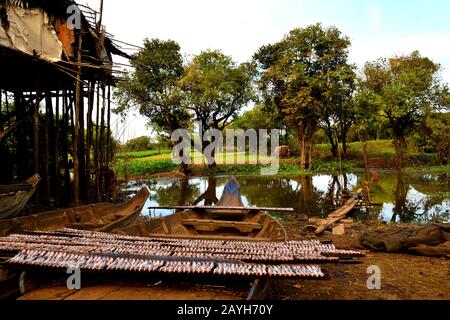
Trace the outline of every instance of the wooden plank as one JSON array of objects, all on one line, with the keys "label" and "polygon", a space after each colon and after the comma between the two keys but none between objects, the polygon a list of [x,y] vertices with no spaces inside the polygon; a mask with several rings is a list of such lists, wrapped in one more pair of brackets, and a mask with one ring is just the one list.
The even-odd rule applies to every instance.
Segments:
[{"label": "wooden plank", "polygon": [[185,225],[193,226],[196,230],[213,232],[220,228],[233,228],[238,230],[244,233],[250,233],[256,230],[261,230],[263,226],[258,223],[244,222],[230,221],[208,220],[189,219],[185,219],[181,221]]},{"label": "wooden plank", "polygon": [[164,209],[187,210],[203,210],[232,211],[262,211],[283,212],[287,212],[291,213],[294,212],[294,208],[281,208],[259,207],[238,207],[204,206],[159,206],[157,207],[148,207],[148,209]]},{"label": "wooden plank", "polygon": [[359,202],[359,198],[362,192],[362,189],[359,189],[356,194],[347,201],[342,207],[335,211],[330,214],[327,219],[319,223],[317,228],[315,232],[316,236],[321,234],[332,226],[336,223],[347,217],[348,213],[349,213],[357,206]]},{"label": "wooden plank", "polygon": [[190,219],[183,219],[181,223],[189,225],[200,224],[209,224],[221,226],[239,226],[252,227],[256,229],[261,229],[262,225],[259,223],[250,222],[230,221],[210,220]]}]

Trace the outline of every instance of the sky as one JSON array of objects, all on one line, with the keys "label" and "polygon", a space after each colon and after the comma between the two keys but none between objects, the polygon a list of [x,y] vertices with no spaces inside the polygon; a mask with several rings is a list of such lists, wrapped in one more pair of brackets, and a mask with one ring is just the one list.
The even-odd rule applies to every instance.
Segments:
[{"label": "sky", "polygon": [[[111,0],[104,0],[104,17],[103,22],[108,32],[114,35],[116,39],[141,46],[144,38],[172,39],[180,44],[182,52],[189,58],[206,49],[219,49],[239,63],[250,60],[255,52],[263,45],[278,41],[293,28],[306,26],[320,22],[326,27],[335,26],[345,35],[349,37],[352,43],[349,52],[349,60],[361,68],[365,62],[384,57],[410,53],[415,50],[419,50],[421,54],[442,65],[441,76],[445,82],[450,83],[450,1],[446,0],[306,0],[131,0],[124,1]],[[131,116],[126,123],[118,125],[121,141],[151,133],[145,126],[146,120],[138,116]],[[100,0],[79,0],[80,3],[86,3],[95,8],[99,7]]]}]

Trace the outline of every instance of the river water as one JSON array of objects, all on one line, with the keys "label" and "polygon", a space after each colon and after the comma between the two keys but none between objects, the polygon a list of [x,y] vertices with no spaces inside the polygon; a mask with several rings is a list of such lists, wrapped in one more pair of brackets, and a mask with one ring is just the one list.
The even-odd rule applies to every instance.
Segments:
[{"label": "river water", "polygon": [[[377,172],[372,176],[374,180],[372,186],[372,201],[376,206],[368,210],[364,209],[358,210],[354,215],[356,219],[380,219],[388,222],[405,223],[426,223],[450,221],[450,174],[426,174],[398,175],[394,172]],[[364,174],[357,172],[340,176],[322,175],[282,178],[278,177],[242,176],[235,177],[240,183],[243,202],[247,206],[270,207],[291,207],[295,209],[295,214],[278,214],[280,218],[294,218],[299,215],[307,215],[311,217],[324,217],[339,205],[336,200],[336,195],[345,187],[352,191],[361,187],[364,180]],[[151,190],[151,196],[147,202],[142,214],[146,216],[165,216],[173,213],[173,210],[148,210],[148,206],[193,205],[211,205],[218,201],[230,176],[210,177],[175,178],[146,181],[132,181],[122,187],[131,196],[145,183]]]}]

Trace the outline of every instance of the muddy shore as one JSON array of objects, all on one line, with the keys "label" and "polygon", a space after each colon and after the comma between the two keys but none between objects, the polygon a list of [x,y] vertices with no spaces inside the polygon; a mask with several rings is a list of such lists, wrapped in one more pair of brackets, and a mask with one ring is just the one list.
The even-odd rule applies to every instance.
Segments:
[{"label": "muddy shore", "polygon": [[[450,300],[450,260],[445,258],[437,258],[400,254],[389,254],[366,251],[366,257],[358,259],[362,264],[331,265],[326,269],[331,278],[325,281],[303,280],[284,280],[275,282],[270,294],[270,299],[281,300]],[[318,238],[322,240],[331,240],[339,247],[349,247],[361,250],[359,238],[363,232],[383,228],[388,229],[397,227],[395,225],[389,226],[377,221],[370,222],[357,222],[347,225],[345,236],[335,236],[328,232]],[[306,227],[311,224],[306,221],[284,221],[284,225],[291,239],[296,240],[316,237]],[[379,266],[381,270],[381,290],[368,290],[367,281],[370,275],[367,271],[368,267],[373,265]]]}]

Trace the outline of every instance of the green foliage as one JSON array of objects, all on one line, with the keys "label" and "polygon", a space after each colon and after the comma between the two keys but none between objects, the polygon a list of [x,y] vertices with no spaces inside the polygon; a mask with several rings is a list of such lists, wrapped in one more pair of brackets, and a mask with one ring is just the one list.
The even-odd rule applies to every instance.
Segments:
[{"label": "green foliage", "polygon": [[131,151],[143,151],[151,149],[152,146],[152,142],[149,137],[145,136],[143,136],[128,141],[126,144],[126,148]]},{"label": "green foliage", "polygon": [[163,41],[156,39],[150,40],[146,39],[144,42],[144,48],[135,55],[130,61],[135,70],[133,73],[125,75],[122,80],[118,82],[117,89],[115,95],[118,105],[116,113],[124,114],[129,109],[133,107],[138,107],[141,114],[145,116],[149,119],[151,125],[158,130],[169,134],[175,130],[182,127],[187,127],[190,117],[181,102],[181,96],[179,88],[177,84],[183,73],[183,57],[181,56],[179,44],[171,40]]},{"label": "green foliage", "polygon": [[242,129],[244,130],[253,129],[257,130],[262,129],[280,129],[280,124],[275,121],[270,116],[270,115],[265,112],[263,106],[257,105],[252,109],[243,113],[242,115],[236,118],[230,126],[231,128],[236,129]]},{"label": "green foliage", "polygon": [[450,163],[450,112],[445,113],[444,112],[433,114],[427,118],[425,124],[421,129],[418,135],[415,136],[416,140],[414,142],[422,151],[435,153],[437,159],[440,164],[445,165]]},{"label": "green foliage", "polygon": [[319,173],[323,173],[327,172],[328,173],[337,172],[341,171],[346,172],[354,170],[355,168],[353,163],[348,161],[344,161],[340,164],[336,161],[325,161],[315,160],[313,164],[313,172]]},{"label": "green foliage", "polygon": [[145,161],[144,161],[134,160],[130,161],[121,161],[117,163],[116,168],[118,175],[122,176],[126,175],[135,176],[147,176],[159,173],[169,172],[178,168],[180,165],[174,164],[172,160]]},{"label": "green foliage", "polygon": [[352,90],[354,74],[353,67],[347,63],[349,42],[348,37],[343,37],[337,28],[323,28],[319,23],[303,29],[299,28],[293,30],[280,42],[263,47],[253,56],[260,73],[258,84],[266,107],[271,109],[290,125],[298,137],[301,156],[301,167],[308,169],[311,162],[312,140],[314,134],[317,130],[321,117],[330,105],[344,105]]},{"label": "green foliage", "polygon": [[184,75],[179,82],[179,84],[183,91],[185,103],[188,107],[196,115],[196,120],[201,122],[203,127],[203,132],[211,128],[222,130],[235,118],[240,110],[251,101],[253,97],[253,93],[251,85],[253,74],[253,70],[252,66],[246,63],[238,65],[233,61],[231,57],[225,55],[219,51],[204,51],[193,58],[192,62],[186,67]]},{"label": "green foliage", "polygon": [[[437,75],[440,67],[428,58],[422,57],[418,52],[414,52],[410,55],[394,57],[390,59],[381,59],[373,62],[367,63],[364,69],[364,76],[360,83],[360,91],[358,96],[359,110],[366,110],[365,115],[377,115],[388,122],[393,133],[397,156],[397,167],[401,168],[403,164],[404,152],[406,148],[405,134],[412,131],[422,124],[429,114],[437,110],[443,105],[447,90],[441,83]],[[369,122],[373,121],[373,116],[369,116]]]},{"label": "green foliage", "polygon": [[128,152],[124,152],[116,153],[115,156],[116,160],[123,160],[128,159],[128,160],[145,158],[150,157],[161,154],[171,154],[172,150],[149,150],[145,151]]}]

